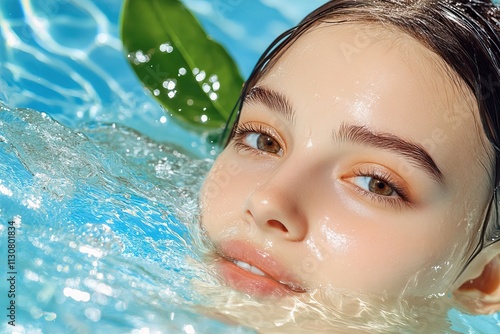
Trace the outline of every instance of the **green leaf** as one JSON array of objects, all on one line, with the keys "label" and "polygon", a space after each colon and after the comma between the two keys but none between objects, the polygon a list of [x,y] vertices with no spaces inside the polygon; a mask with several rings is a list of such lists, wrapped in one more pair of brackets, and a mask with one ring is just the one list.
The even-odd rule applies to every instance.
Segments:
[{"label": "green leaf", "polygon": [[132,67],[139,78],[164,107],[184,125],[199,132],[223,128],[229,117],[237,101],[243,82],[236,65],[225,49],[219,44],[209,38],[194,16],[177,0],[126,0],[122,14],[121,30],[122,40]]}]

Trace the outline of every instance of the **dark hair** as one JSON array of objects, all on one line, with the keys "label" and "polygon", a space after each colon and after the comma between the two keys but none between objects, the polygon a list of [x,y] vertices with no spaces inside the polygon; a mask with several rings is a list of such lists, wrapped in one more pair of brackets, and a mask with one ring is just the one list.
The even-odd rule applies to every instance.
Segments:
[{"label": "dark hair", "polygon": [[500,226],[498,216],[498,205],[497,190],[500,178],[500,10],[490,0],[460,0],[456,1],[438,0],[331,0],[315,10],[306,17],[295,27],[285,32],[272,43],[258,61],[243,88],[237,111],[227,128],[233,125],[229,139],[233,136],[234,130],[239,118],[239,112],[249,92],[277,61],[282,54],[303,34],[312,27],[324,22],[335,24],[346,23],[375,23],[396,28],[419,41],[429,49],[439,55],[450,68],[454,70],[472,92],[478,105],[482,125],[487,137],[494,149],[492,179],[492,199],[488,208],[488,213],[481,231],[481,239],[469,261],[484,247],[500,240]]}]

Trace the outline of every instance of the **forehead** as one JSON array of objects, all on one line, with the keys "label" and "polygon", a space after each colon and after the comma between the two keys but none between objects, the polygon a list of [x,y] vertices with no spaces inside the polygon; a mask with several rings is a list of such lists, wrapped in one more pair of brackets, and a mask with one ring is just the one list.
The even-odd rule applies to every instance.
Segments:
[{"label": "forehead", "polygon": [[[420,143],[427,148],[444,170],[449,169],[462,173],[473,167],[483,172],[481,164],[487,162],[486,141],[474,97],[466,86],[441,58],[415,39],[397,30],[375,25],[353,24],[321,24],[307,32],[293,43],[279,58],[269,71],[257,84],[270,87],[290,99],[297,115],[297,122],[311,126],[337,128],[343,122],[365,126],[375,131],[386,132]],[[457,153],[471,158],[457,160]]]},{"label": "forehead", "polygon": [[[307,31],[292,43],[290,47],[278,55],[278,60],[272,67],[270,71],[260,82],[271,79],[275,81],[282,79],[292,84],[299,84],[302,91],[306,93],[308,87],[314,90],[316,95],[323,91],[329,91],[329,95],[338,95],[349,90],[359,94],[369,92],[373,93],[395,88],[398,95],[426,97],[436,103],[448,102],[465,105],[471,110],[476,109],[476,103],[470,91],[455,72],[436,54],[425,47],[418,41],[398,29],[377,24],[352,23],[332,24],[323,23]],[[396,83],[400,87],[391,87]],[[293,77],[293,81],[288,80]],[[328,85],[323,84],[328,81]]]}]

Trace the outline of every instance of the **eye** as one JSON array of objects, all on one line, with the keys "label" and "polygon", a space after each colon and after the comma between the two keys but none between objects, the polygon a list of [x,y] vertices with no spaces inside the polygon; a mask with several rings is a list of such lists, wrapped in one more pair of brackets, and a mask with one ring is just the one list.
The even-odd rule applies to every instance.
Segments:
[{"label": "eye", "polygon": [[355,186],[355,188],[360,194],[377,203],[382,203],[396,208],[409,207],[413,207],[414,203],[411,198],[409,190],[405,181],[398,176],[388,171],[381,166],[377,166],[370,164],[366,165],[356,166],[353,171],[353,175],[345,179]]},{"label": "eye", "polygon": [[252,148],[271,153],[279,155],[282,150],[280,145],[275,139],[268,135],[261,133],[247,133],[243,139],[245,143]]},{"label": "eye", "polygon": [[280,156],[283,156],[284,152],[282,146],[277,138],[279,136],[275,130],[263,124],[245,123],[247,124],[239,124],[236,129],[232,140],[238,149],[243,150],[250,150],[257,153],[268,153]]},{"label": "eye", "polygon": [[397,193],[393,186],[392,186],[387,182],[381,179],[371,176],[359,176],[353,178],[353,183],[363,189],[381,196],[393,196],[397,195]]}]

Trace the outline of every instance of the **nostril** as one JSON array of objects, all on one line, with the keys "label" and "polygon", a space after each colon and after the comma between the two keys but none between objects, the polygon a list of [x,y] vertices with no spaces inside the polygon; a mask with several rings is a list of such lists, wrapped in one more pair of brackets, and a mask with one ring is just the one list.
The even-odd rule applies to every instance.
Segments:
[{"label": "nostril", "polygon": [[285,225],[280,222],[276,220],[270,220],[267,222],[270,227],[278,228],[284,232],[288,232],[288,230],[285,226]]}]

